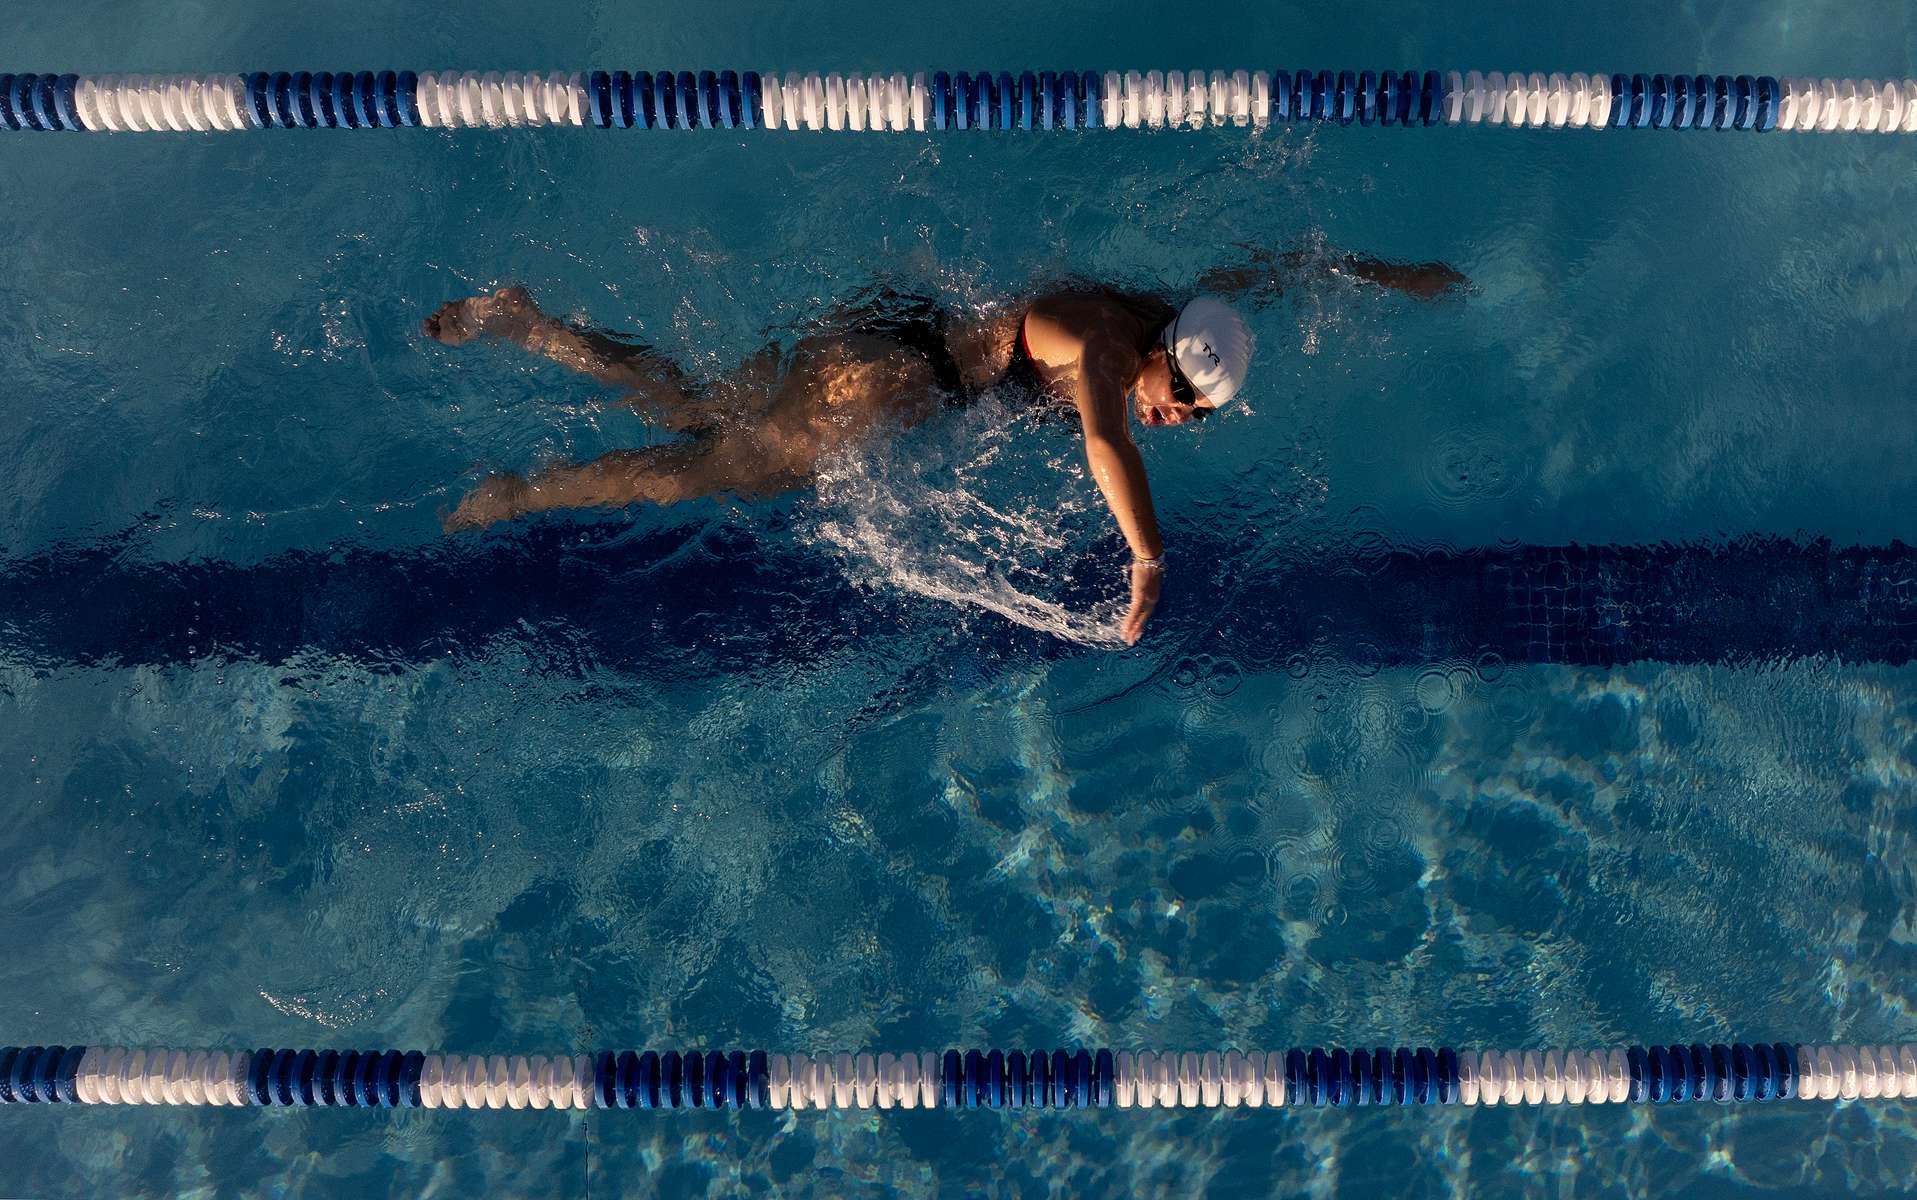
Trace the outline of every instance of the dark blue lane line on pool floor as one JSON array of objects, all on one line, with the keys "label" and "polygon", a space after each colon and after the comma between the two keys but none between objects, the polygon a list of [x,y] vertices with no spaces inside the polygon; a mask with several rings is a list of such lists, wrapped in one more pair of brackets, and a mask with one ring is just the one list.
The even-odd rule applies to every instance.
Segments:
[{"label": "dark blue lane line on pool floor", "polygon": [[[230,660],[280,662],[311,652],[392,669],[437,658],[480,655],[497,638],[542,645],[588,666],[685,671],[689,656],[716,670],[815,660],[865,639],[953,627],[952,610],[939,602],[858,590],[833,559],[767,535],[719,527],[644,533],[552,523],[501,536],[456,539],[413,550],[340,549],[282,555],[259,562],[140,563],[122,541],[89,542],[26,558],[0,558],[0,648],[36,666],[165,664]],[[1341,559],[1282,562],[1238,583],[1236,605],[1218,617],[1208,650],[1268,663],[1303,648],[1386,666],[1494,652],[1508,661],[1607,666],[1638,661],[1730,664],[1814,657],[1903,665],[1917,649],[1917,550],[1900,542],[1876,548],[1751,538],[1730,543],[1501,548],[1441,555],[1408,548]],[[1048,656],[1077,649],[987,618],[972,621],[965,637],[986,652],[1021,650]],[[1182,580],[1211,580],[1225,547],[1186,546],[1167,585],[1165,611],[1198,602],[1198,590],[1181,599]],[[1087,607],[1110,589],[1088,569],[1067,598]]]}]

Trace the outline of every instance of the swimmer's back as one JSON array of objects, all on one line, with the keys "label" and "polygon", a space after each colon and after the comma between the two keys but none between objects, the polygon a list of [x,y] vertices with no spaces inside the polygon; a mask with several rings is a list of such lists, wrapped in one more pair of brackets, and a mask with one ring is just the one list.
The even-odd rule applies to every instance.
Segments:
[{"label": "swimmer's back", "polygon": [[1045,291],[1026,303],[1010,305],[980,319],[953,322],[951,333],[952,352],[959,363],[968,396],[993,391],[1056,403],[1065,401],[1066,384],[1077,368],[1078,347],[1103,335],[1131,338],[1137,330],[1151,331],[1160,328],[1174,316],[1174,307],[1161,297],[1091,285],[1065,285]]}]

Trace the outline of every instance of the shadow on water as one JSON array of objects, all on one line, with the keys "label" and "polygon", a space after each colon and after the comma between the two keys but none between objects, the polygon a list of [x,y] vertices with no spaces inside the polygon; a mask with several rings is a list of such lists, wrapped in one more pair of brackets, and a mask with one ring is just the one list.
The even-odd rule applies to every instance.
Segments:
[{"label": "shadow on water", "polygon": [[[510,649],[557,673],[604,668],[663,677],[692,677],[772,666],[796,668],[836,655],[916,648],[899,661],[962,674],[1008,656],[1047,659],[1085,651],[981,613],[958,622],[948,604],[852,585],[832,558],[764,529],[723,524],[663,531],[553,521],[399,550],[346,547],[282,554],[250,565],[216,560],[140,562],[130,536],[62,546],[35,556],[0,559],[0,649],[30,669],[233,661],[282,662],[319,654],[383,670]],[[1744,663],[1814,657],[1905,664],[1917,643],[1917,552],[1900,542],[1869,548],[1775,539],[1637,546],[1521,546],[1454,553],[1393,546],[1276,558],[1237,581],[1224,617],[1198,607],[1218,592],[1187,584],[1230,574],[1234,548],[1218,540],[1185,542],[1163,605],[1170,623],[1189,624],[1219,652],[1271,663],[1296,650],[1360,658],[1384,666],[1492,651],[1511,663]],[[1062,599],[1092,607],[1109,580],[1069,579]]]}]

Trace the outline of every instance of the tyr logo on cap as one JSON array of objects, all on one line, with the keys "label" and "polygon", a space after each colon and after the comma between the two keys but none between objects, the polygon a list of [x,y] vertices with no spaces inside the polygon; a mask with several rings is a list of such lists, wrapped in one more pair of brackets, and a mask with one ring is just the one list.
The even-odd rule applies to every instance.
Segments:
[{"label": "tyr logo on cap", "polygon": [[1201,342],[1201,347],[1202,353],[1210,359],[1215,366],[1221,366],[1222,364],[1219,356],[1215,351],[1209,342]]}]

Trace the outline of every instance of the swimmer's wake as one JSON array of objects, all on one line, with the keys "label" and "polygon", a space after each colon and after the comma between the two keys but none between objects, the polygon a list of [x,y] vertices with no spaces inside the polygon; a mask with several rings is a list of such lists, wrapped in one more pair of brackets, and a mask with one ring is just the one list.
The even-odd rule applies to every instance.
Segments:
[{"label": "swimmer's wake", "polygon": [[1123,645],[1117,634],[1126,599],[1124,574],[1113,569],[1103,589],[1074,575],[1097,564],[1096,545],[1102,533],[1090,485],[1055,440],[1021,435],[1031,419],[990,396],[950,419],[852,453],[840,453],[820,465],[813,521],[801,536],[837,551],[854,583],[990,612],[1006,620],[1068,642],[1109,647]]}]

